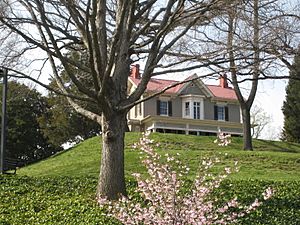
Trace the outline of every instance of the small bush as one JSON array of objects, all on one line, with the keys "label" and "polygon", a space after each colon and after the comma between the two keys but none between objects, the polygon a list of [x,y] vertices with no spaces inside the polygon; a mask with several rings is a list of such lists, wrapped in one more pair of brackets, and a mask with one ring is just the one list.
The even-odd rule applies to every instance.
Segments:
[{"label": "small bush", "polygon": [[[8,176],[0,175],[0,225],[7,225],[64,224],[70,224],[74,225],[81,224],[93,225],[100,224],[119,224],[118,222],[110,219],[106,216],[106,212],[101,209],[96,203],[95,198],[95,191],[97,183],[96,179],[91,177],[83,178],[56,177],[48,178],[36,178],[16,176]],[[214,193],[221,200],[227,201],[233,197],[237,197],[241,203],[246,204],[252,202],[254,198],[259,197],[260,193],[268,186],[272,186],[276,191],[273,197],[254,212],[242,218],[239,224],[247,224],[252,225],[261,224],[270,225],[283,224],[296,225],[300,224],[300,181],[271,182],[269,181],[248,180],[250,181],[224,181],[219,188]],[[135,195],[137,183],[131,179],[127,181],[129,195]],[[186,185],[186,191],[189,191],[189,185]],[[139,196],[136,196],[138,202]]]},{"label": "small bush", "polygon": [[13,176],[0,176],[0,224],[11,224],[15,225],[22,224],[115,224],[110,218],[103,216],[104,212],[96,205],[94,192],[97,182],[94,178],[70,178],[66,177],[56,178],[36,178]]}]

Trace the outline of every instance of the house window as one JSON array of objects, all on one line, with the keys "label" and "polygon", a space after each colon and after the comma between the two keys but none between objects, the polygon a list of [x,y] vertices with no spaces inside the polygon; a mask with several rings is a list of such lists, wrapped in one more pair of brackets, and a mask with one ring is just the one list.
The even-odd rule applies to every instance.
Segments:
[{"label": "house window", "polygon": [[197,119],[204,119],[204,103],[202,98],[196,97],[189,97],[191,98],[185,99],[182,102],[182,115],[184,118]]},{"label": "house window", "polygon": [[168,115],[168,102],[166,101],[160,101],[160,115]]},{"label": "house window", "polygon": [[228,121],[228,106],[224,106],[216,105],[215,108],[215,120],[224,121]]},{"label": "house window", "polygon": [[200,119],[200,102],[195,102],[193,103],[193,107],[194,111],[193,109],[194,113],[193,118],[196,119]]},{"label": "house window", "polygon": [[184,113],[185,111],[184,115],[188,117],[190,116],[190,102],[185,102],[185,108]]},{"label": "house window", "polygon": [[225,111],[224,106],[218,106],[217,109],[218,107],[217,112],[218,116],[218,120],[225,120]]},{"label": "house window", "polygon": [[172,116],[172,103],[173,102],[169,101],[158,100],[157,103],[157,115],[161,115]]},{"label": "house window", "polygon": [[141,103],[135,106],[135,117],[143,115],[142,114],[142,110]]}]

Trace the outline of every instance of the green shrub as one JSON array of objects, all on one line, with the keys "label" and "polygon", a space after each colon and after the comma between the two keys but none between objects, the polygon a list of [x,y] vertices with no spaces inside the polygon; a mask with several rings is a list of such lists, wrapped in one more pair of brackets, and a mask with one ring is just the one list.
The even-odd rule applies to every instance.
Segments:
[{"label": "green shrub", "polygon": [[249,224],[253,225],[260,224],[267,225],[286,224],[293,225],[300,224],[300,181],[286,181],[282,182],[278,181],[261,181],[257,180],[237,181],[230,181],[226,180],[222,185],[220,189],[218,189],[216,195],[223,195],[223,200],[227,200],[234,196],[237,196],[239,201],[243,203],[251,203],[253,199],[259,196],[267,187],[271,186],[275,190],[275,194],[267,201],[260,207],[255,211],[241,219],[239,224]]},{"label": "green shrub", "polygon": [[106,212],[101,211],[94,200],[94,192],[96,185],[96,180],[92,178],[70,178],[66,177],[56,178],[34,178],[14,176],[1,176],[0,179],[0,224],[85,224],[114,224],[110,219],[102,215]]},{"label": "green shrub", "polygon": [[[87,177],[71,178],[67,177],[35,178],[19,176],[0,176],[0,224],[10,224],[14,225],[33,224],[112,224],[118,224],[117,222],[105,216],[105,211],[101,210],[96,203],[95,198],[95,191],[97,183],[96,179],[92,177]],[[262,193],[265,188],[269,186],[273,187],[276,191],[275,195],[256,211],[245,217],[240,221],[240,224],[249,224],[253,225],[258,224],[286,224],[293,225],[300,224],[300,181],[293,181],[277,182],[252,180],[244,181],[235,181],[225,181],[222,185],[220,189],[216,190],[215,195],[225,201],[236,195],[240,202],[247,203],[251,202]],[[136,185],[136,181],[130,180],[127,183],[129,192],[133,192]]]}]

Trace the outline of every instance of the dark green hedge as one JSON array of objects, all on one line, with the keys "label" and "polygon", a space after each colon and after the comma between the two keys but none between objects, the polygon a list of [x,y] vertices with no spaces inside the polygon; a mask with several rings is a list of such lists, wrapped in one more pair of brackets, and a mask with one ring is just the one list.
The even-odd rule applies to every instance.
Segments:
[{"label": "dark green hedge", "polygon": [[[251,204],[255,198],[263,199],[261,194],[268,186],[272,187],[275,191],[274,195],[271,199],[267,200],[264,204],[255,211],[241,219],[239,224],[249,224],[253,225],[259,224],[268,225],[266,224],[273,225],[279,224],[282,225],[296,225],[300,224],[300,181],[286,182],[270,182],[264,181],[251,180],[247,181],[235,181],[230,183],[229,181],[224,182],[220,189],[218,189],[218,195],[221,196],[224,201],[228,201],[231,197],[236,196],[238,197],[238,201],[247,204]],[[219,192],[223,192],[222,194]]]},{"label": "dark green hedge", "polygon": [[[116,222],[106,217],[104,212],[97,205],[94,199],[97,182],[94,178],[70,178],[66,177],[56,178],[35,178],[15,176],[0,176],[0,224],[69,224],[116,224]],[[251,203],[256,197],[260,197],[262,192],[266,187],[271,186],[277,190],[275,196],[256,211],[241,220],[240,224],[286,224],[293,225],[300,224],[300,182],[272,182],[250,181],[236,181],[231,184],[229,181],[223,183],[222,188],[217,190],[215,194],[225,201],[236,195],[242,203]],[[128,183],[129,193],[135,188],[135,182],[130,181]]]},{"label": "dark green hedge", "polygon": [[0,176],[0,224],[26,225],[29,224],[110,224],[115,224],[103,215],[105,213],[98,208],[94,199],[97,181],[92,178],[70,178],[66,177],[58,178],[34,178],[14,176]]}]

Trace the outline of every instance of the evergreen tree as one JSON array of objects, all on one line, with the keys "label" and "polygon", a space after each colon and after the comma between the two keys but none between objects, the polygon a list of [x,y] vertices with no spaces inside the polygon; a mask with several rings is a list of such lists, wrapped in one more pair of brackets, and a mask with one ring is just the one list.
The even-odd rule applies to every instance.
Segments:
[{"label": "evergreen tree", "polygon": [[[45,113],[46,103],[45,98],[38,92],[34,89],[28,87],[25,85],[12,81],[8,83],[7,110],[7,142],[5,154],[5,157],[16,158],[21,159],[24,163],[37,161],[47,157],[62,149],[49,143],[48,139],[44,137],[41,128],[38,123],[37,119]],[[2,85],[0,88],[2,94]]]},{"label": "evergreen tree", "polygon": [[[64,96],[58,95],[50,91],[47,96],[47,107],[46,111],[38,120],[45,136],[49,139],[50,143],[58,147],[65,143],[70,142],[77,143],[88,138],[95,136],[100,133],[101,129],[98,123],[88,118],[81,115],[72,107]],[[92,83],[87,74],[73,67],[69,67],[70,70],[79,77],[80,82],[84,83],[87,87],[92,88]],[[75,95],[81,95],[78,91],[75,85],[71,82],[70,78],[66,75],[66,71],[62,70],[60,74],[60,78],[64,83],[68,83],[69,92]],[[71,59],[85,63],[88,61],[86,52],[69,51],[66,55]],[[77,104],[89,109],[91,111],[95,112],[97,107],[91,103],[85,103],[75,100]],[[50,83],[49,86],[54,89],[58,89],[57,83],[54,79],[50,79]]]},{"label": "evergreen tree", "polygon": [[289,81],[286,90],[286,99],[284,102],[282,110],[283,110],[284,118],[284,126],[283,130],[282,139],[287,141],[300,143],[300,49],[295,57],[292,69],[291,68],[290,75],[291,79]]},{"label": "evergreen tree", "polygon": [[77,143],[88,138],[95,136],[100,133],[101,129],[97,123],[79,114],[71,107],[66,99],[62,96],[51,93],[47,97],[47,103],[46,112],[42,116],[37,119],[44,135],[49,141],[53,145],[58,147],[67,142]]}]

